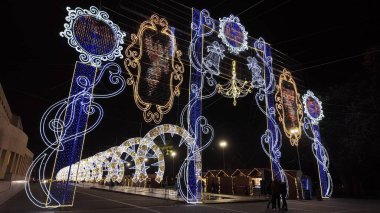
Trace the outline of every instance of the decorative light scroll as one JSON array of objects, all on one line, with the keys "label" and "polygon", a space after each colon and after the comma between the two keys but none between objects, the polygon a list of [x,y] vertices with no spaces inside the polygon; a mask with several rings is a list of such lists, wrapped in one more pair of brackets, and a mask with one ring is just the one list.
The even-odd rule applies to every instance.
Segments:
[{"label": "decorative light scroll", "polygon": [[[74,199],[75,185],[71,185],[69,181],[75,179],[77,173],[80,168],[76,167],[67,168],[66,175],[60,171],[64,167],[73,163],[81,158],[82,141],[87,133],[95,129],[103,117],[103,109],[99,103],[97,103],[97,99],[110,98],[119,94],[124,90],[126,83],[125,79],[121,74],[122,70],[118,64],[112,62],[102,66],[96,76],[96,80],[90,80],[93,76],[97,68],[77,61],[77,65],[75,69],[69,97],[61,100],[55,103],[46,110],[41,119],[40,126],[40,135],[47,148],[36,157],[28,169],[25,178],[26,182],[25,187],[25,191],[28,197],[33,204],[41,208],[47,208],[71,206]],[[95,86],[104,79],[107,74],[109,83],[115,86],[115,90],[106,93],[98,94],[93,94],[92,91]],[[62,156],[62,159],[55,160],[54,176],[60,176],[62,181],[58,182],[52,177],[46,175],[46,167],[51,158]],[[38,185],[38,197],[32,192],[29,181],[32,174],[41,180],[50,180],[48,181],[41,181]],[[102,174],[102,170],[91,170],[97,174]],[[68,152],[74,148],[79,151]],[[88,173],[83,175],[88,178]]]},{"label": "decorative light scroll", "polygon": [[236,99],[240,97],[244,97],[249,93],[251,93],[253,88],[249,82],[247,81],[242,81],[236,78],[236,62],[234,59],[232,62],[232,77],[230,81],[226,84],[222,86],[223,85],[217,84],[218,89],[218,93],[222,94],[225,97],[229,98],[233,98],[233,104],[235,107],[237,103]]},{"label": "decorative light scroll", "polygon": [[67,7],[68,15],[66,18],[67,23],[64,24],[65,30],[59,35],[68,39],[68,44],[80,53],[79,59],[85,63],[91,63],[92,66],[98,67],[101,65],[101,61],[114,61],[118,57],[122,58],[123,57],[121,53],[122,49],[123,39],[126,34],[120,30],[119,26],[115,24],[109,19],[109,15],[106,12],[98,10],[95,6],[91,6],[89,10],[84,9],[77,7],[74,11]]},{"label": "decorative light scroll", "polygon": [[181,58],[182,52],[177,50],[176,39],[165,18],[161,18],[157,15],[152,15],[150,19],[141,24],[137,35],[132,33],[131,38],[131,43],[127,48],[125,52],[126,57],[124,64],[129,76],[127,83],[133,85],[135,102],[139,109],[143,111],[144,121],[149,122],[153,121],[157,124],[161,122],[163,115],[168,113],[172,107],[174,96],[180,96],[180,86],[183,80],[184,67]]},{"label": "decorative light scroll", "polygon": [[248,32],[245,31],[245,27],[241,24],[239,18],[234,16],[235,15],[231,15],[228,17],[224,17],[219,19],[220,23],[219,24],[219,32],[218,37],[220,37],[221,38],[223,43],[227,46],[229,51],[232,53],[237,55],[240,52],[248,49]]},{"label": "decorative light scroll", "polygon": [[279,121],[282,122],[285,134],[290,140],[291,145],[294,146],[294,145],[298,146],[298,142],[301,136],[301,129],[303,113],[302,108],[302,104],[300,100],[300,96],[297,90],[296,84],[290,73],[287,69],[283,69],[283,71],[279,78],[279,82],[277,86],[277,90],[275,96],[276,104],[276,108],[279,115]]}]

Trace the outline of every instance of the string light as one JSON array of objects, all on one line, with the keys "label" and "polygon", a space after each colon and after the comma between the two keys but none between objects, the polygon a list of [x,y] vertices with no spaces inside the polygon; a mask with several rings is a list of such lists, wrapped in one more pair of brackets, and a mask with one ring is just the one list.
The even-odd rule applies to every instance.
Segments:
[{"label": "string light", "polygon": [[302,104],[299,93],[298,93],[296,84],[291,74],[288,70],[284,68],[282,73],[280,76],[278,85],[276,86],[277,90],[275,95],[276,105],[276,109],[278,113],[279,117],[279,121],[282,122],[283,127],[285,134],[290,140],[291,146],[298,146],[298,142],[301,136],[301,129],[303,113]]},{"label": "string light", "polygon": [[[133,86],[135,103],[139,109],[143,111],[144,121],[149,122],[154,121],[157,125],[161,122],[163,115],[168,113],[172,108],[174,96],[180,96],[180,86],[183,80],[184,67],[181,58],[182,52],[177,50],[176,39],[165,18],[161,18],[157,15],[152,15],[150,19],[141,23],[138,33],[131,35],[131,44],[127,47],[125,52],[126,58],[124,62],[125,67],[129,75],[128,84]],[[157,76],[154,78],[161,78],[162,75],[170,72],[170,79],[168,99],[165,103],[155,103],[140,95],[141,77],[146,71],[148,76],[151,75]],[[151,41],[151,37],[145,37],[148,31],[154,31],[167,38],[171,42],[167,44],[172,46],[174,54],[173,53],[169,59],[169,49],[167,45],[154,44]],[[146,51],[148,56],[151,60],[152,66],[146,70],[142,70],[142,62],[144,55],[144,51]],[[149,82],[150,92],[158,83],[159,79],[154,79],[150,78]],[[136,51],[137,48],[140,51]]]}]

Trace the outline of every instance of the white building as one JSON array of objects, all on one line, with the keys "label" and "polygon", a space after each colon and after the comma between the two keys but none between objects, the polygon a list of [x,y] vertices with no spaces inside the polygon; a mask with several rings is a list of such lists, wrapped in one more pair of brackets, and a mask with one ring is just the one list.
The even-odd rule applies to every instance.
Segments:
[{"label": "white building", "polygon": [[27,148],[28,136],[24,133],[20,117],[12,113],[10,107],[8,103],[1,84],[0,85],[0,180],[23,180],[25,176],[27,170],[33,159],[33,153]]}]

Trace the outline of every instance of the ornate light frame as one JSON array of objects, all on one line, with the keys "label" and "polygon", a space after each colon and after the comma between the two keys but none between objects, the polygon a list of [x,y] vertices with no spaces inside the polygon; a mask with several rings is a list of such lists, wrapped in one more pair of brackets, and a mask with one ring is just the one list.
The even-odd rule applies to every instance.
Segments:
[{"label": "ornate light frame", "polygon": [[[73,10],[69,7],[66,8],[68,15],[65,19],[68,23],[64,23],[64,31],[58,34],[62,37],[66,37],[70,46],[80,53],[79,57],[81,61],[85,63],[89,63],[93,66],[100,67],[102,61],[114,61],[118,57],[123,59],[123,55],[121,54],[122,48],[121,44],[124,44],[124,38],[126,35],[126,33],[121,31],[118,25],[109,20],[109,15],[105,12],[100,10],[94,6],[90,6],[89,10],[78,7]],[[76,22],[79,18],[84,16],[91,17],[106,24],[112,31],[114,33],[115,43],[111,51],[104,54],[98,54],[87,51],[80,43],[77,39],[75,35],[75,30],[74,26]]]},{"label": "ornate light frame", "polygon": [[[150,17],[150,19],[141,23],[138,34],[131,34],[131,44],[126,49],[125,53],[126,57],[124,63],[126,69],[129,76],[127,80],[128,85],[133,85],[135,102],[138,108],[143,111],[143,115],[145,122],[150,122],[153,120],[157,125],[162,121],[163,115],[168,113],[172,108],[174,96],[180,96],[180,86],[183,80],[184,67],[181,59],[182,51],[177,50],[176,39],[173,33],[170,29],[167,21],[165,18],[161,18],[155,14]],[[143,53],[143,44],[142,40],[144,33],[147,29],[155,31],[158,31],[172,40],[173,53],[171,57],[171,66],[172,70],[170,78],[170,97],[166,104],[162,105],[143,101],[138,91],[141,72],[141,61]],[[152,106],[155,106],[156,110],[152,111]],[[140,51],[131,50],[135,48]],[[163,28],[160,31],[157,27]]]},{"label": "ornate light frame", "polygon": [[[303,113],[302,104],[300,100],[300,94],[298,93],[296,84],[290,72],[285,68],[284,68],[281,75],[280,75],[278,84],[276,87],[275,99],[276,103],[276,109],[278,113],[279,117],[279,121],[282,123],[285,134],[290,140],[291,145],[294,146],[298,146],[298,142],[301,136],[302,131],[301,126],[302,128],[302,123]],[[285,120],[286,120],[283,102],[284,98],[282,92],[282,86],[283,82],[287,82],[291,84],[294,89],[296,98],[295,102],[296,102],[297,107],[296,111],[297,113],[297,117],[298,125],[296,128],[290,129],[287,128]]]},{"label": "ornate light frame", "polygon": [[[228,17],[219,18],[219,32],[218,37],[222,39],[222,42],[227,46],[229,51],[234,54],[239,54],[239,52],[246,50],[248,50],[248,32],[245,31],[245,27],[240,23],[240,19],[232,14]],[[227,37],[225,34],[225,27],[227,23],[229,23],[230,22],[235,23],[239,28],[241,31],[243,35],[243,41],[239,47],[235,47],[232,45],[230,43],[227,39]]]},{"label": "ornate light frame", "polygon": [[[303,104],[304,110],[305,113],[310,120],[311,120],[312,124],[317,124],[322,120],[324,116],[323,112],[322,103],[314,94],[312,91],[308,90],[307,89],[307,93],[305,93],[302,97]],[[320,113],[318,117],[313,117],[309,111],[307,105],[307,99],[310,98],[314,99],[317,103],[319,107],[320,111]]]}]

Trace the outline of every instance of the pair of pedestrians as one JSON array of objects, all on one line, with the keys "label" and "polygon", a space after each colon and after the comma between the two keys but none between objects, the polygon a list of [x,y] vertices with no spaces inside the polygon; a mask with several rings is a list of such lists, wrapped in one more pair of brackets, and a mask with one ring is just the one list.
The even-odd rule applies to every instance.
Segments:
[{"label": "pair of pedestrians", "polygon": [[[267,190],[268,194],[271,195],[269,199],[267,205],[267,207],[268,209],[271,203],[272,209],[274,211],[276,210],[276,206],[278,206],[278,209],[284,209],[283,210],[287,211],[287,207],[286,196],[287,192],[286,183],[284,182],[280,182],[276,180],[274,180],[268,185]],[[282,208],[281,207],[281,199],[282,201]]]}]

